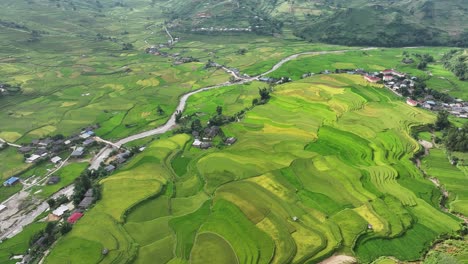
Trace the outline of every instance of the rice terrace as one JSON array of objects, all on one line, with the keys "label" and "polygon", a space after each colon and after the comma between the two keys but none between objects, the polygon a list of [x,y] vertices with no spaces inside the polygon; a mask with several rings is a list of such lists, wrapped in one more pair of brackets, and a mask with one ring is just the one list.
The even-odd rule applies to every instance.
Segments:
[{"label": "rice terrace", "polygon": [[391,264],[402,263],[468,263],[468,153],[468,15],[462,0],[434,1],[366,1],[208,0],[204,1],[160,0],[2,0],[0,27],[0,180],[0,264],[86,264],[95,263],[174,264],[315,263],[334,264],[357,263]]}]

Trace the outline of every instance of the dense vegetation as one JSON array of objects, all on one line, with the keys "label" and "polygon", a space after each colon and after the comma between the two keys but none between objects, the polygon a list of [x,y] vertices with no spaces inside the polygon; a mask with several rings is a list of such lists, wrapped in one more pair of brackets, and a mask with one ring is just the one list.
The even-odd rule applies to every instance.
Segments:
[{"label": "dense vegetation", "polygon": [[445,53],[442,59],[442,60],[444,64],[445,68],[449,69],[456,76],[461,80],[468,80],[468,57],[467,50],[450,50],[452,51]]}]

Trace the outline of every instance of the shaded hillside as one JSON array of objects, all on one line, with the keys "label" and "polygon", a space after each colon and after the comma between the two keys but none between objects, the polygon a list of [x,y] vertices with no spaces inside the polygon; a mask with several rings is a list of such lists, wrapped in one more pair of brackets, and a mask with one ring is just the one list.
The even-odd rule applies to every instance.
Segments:
[{"label": "shaded hillside", "polygon": [[468,40],[468,8],[464,0],[435,1],[429,0],[408,1],[404,0],[387,1],[381,0],[368,1],[356,0],[347,1],[339,0],[317,0],[313,1],[297,0],[263,0],[259,1],[241,0],[223,1],[219,0],[186,2],[179,0],[165,2],[166,13],[172,22],[172,26],[184,30],[199,31],[200,27],[208,31],[224,31],[216,29],[225,28],[249,28],[254,32],[265,34],[277,33],[282,29],[292,29],[296,35],[307,40],[347,45],[368,45],[391,46],[426,45],[438,45],[467,46]]},{"label": "shaded hillside", "polygon": [[331,15],[316,17],[304,22],[295,32],[299,36],[308,40],[348,45],[408,46],[413,45],[441,45],[464,46],[468,45],[468,30],[467,9],[461,0],[453,0],[440,2],[432,1],[374,1],[368,4],[357,0],[336,4],[343,7]]},{"label": "shaded hillside", "polygon": [[444,55],[443,59],[442,59],[444,63],[444,67],[453,72],[455,76],[456,76],[461,80],[468,80],[468,51],[466,50],[452,50]]}]

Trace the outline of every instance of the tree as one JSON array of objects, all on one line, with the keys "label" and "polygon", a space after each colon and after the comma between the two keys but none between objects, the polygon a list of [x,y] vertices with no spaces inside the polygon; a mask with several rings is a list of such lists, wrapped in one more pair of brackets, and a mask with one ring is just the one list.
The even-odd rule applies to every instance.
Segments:
[{"label": "tree", "polygon": [[201,123],[199,119],[195,119],[191,124],[191,127],[192,131],[201,131],[202,127]]},{"label": "tree", "polygon": [[71,231],[72,227],[72,225],[70,223],[66,222],[64,222],[60,228],[60,232],[63,236],[64,235],[70,231]]},{"label": "tree", "polygon": [[261,100],[263,101],[267,101],[270,97],[270,93],[268,89],[266,88],[259,88],[259,95],[261,96]]},{"label": "tree", "polygon": [[133,48],[133,44],[129,43],[123,43],[122,46],[122,50],[132,50]]},{"label": "tree", "polygon": [[223,110],[222,106],[217,106],[216,111],[218,115],[222,115]]},{"label": "tree", "polygon": [[258,98],[254,98],[252,101],[252,106],[254,106],[258,104],[259,102]]},{"label": "tree", "polygon": [[177,111],[175,115],[175,122],[178,123],[179,123],[182,117],[182,113],[181,111]]},{"label": "tree", "polygon": [[420,61],[422,62],[418,63],[417,67],[419,70],[423,70],[426,69],[427,65],[427,62],[425,61]]},{"label": "tree", "polygon": [[48,199],[47,202],[50,208],[55,208],[53,207],[57,204],[56,203],[55,199],[51,198],[52,199]]},{"label": "tree", "polygon": [[444,129],[450,127],[450,122],[448,119],[448,112],[446,111],[439,111],[438,114],[437,119],[435,123],[435,129],[439,131]]},{"label": "tree", "polygon": [[157,107],[157,111],[158,115],[163,115],[165,112],[161,107],[159,104]]},{"label": "tree", "polygon": [[45,231],[47,234],[52,235],[55,228],[55,224],[52,222],[48,222],[46,226]]}]

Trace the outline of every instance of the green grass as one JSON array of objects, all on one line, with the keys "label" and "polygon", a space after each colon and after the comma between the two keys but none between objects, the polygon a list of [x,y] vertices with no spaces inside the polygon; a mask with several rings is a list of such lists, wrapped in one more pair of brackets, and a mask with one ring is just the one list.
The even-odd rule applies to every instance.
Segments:
[{"label": "green grass", "polygon": [[89,164],[85,162],[86,163],[73,163],[66,166],[62,168],[54,174],[60,176],[60,182],[54,185],[47,185],[38,189],[42,191],[38,194],[42,197],[46,198],[58,191],[62,188],[67,186],[74,182],[75,179],[79,177],[82,172],[87,168]]},{"label": "green grass", "polygon": [[239,263],[236,256],[231,247],[223,238],[213,233],[202,233],[197,236],[196,245],[192,253],[191,258],[191,263],[221,263],[232,264]]},{"label": "green grass", "polygon": [[445,152],[440,149],[432,149],[429,156],[423,159],[423,168],[429,176],[437,178],[449,193],[448,207],[453,211],[468,215],[468,191],[463,187],[467,181],[467,175],[463,166],[459,165],[458,167],[451,165]]},{"label": "green grass", "polygon": [[16,263],[16,260],[9,260],[10,256],[15,255],[24,255],[27,251],[29,247],[29,243],[34,234],[45,228],[46,223],[33,223],[23,228],[22,232],[12,238],[8,239],[0,244],[0,264],[12,264]]},{"label": "green grass", "polygon": [[[417,141],[410,137],[411,127],[434,122],[435,118],[431,113],[407,105],[387,90],[377,86],[368,86],[360,76],[342,75],[316,76],[276,87],[268,104],[254,107],[241,121],[222,126],[224,133],[239,139],[233,146],[203,151],[188,147],[192,139],[187,135],[177,135],[153,141],[146,150],[136,156],[117,173],[102,180],[103,197],[76,225],[72,232],[60,240],[46,263],[62,263],[64,256],[61,252],[71,252],[70,260],[78,259],[79,254],[89,254],[89,263],[99,262],[97,253],[104,247],[111,249],[111,254],[103,259],[104,263],[117,262],[135,257],[135,263],[162,262],[204,262],[206,254],[219,261],[246,263],[267,263],[316,262],[334,253],[344,253],[358,256],[365,263],[386,255],[396,255],[403,260],[418,260],[434,239],[443,234],[451,234],[460,229],[460,221],[439,210],[437,203],[440,195],[409,159],[419,149]],[[200,113],[202,120],[214,112],[217,105],[222,106],[226,114],[232,114],[248,105],[263,84],[254,81],[248,85],[239,85],[199,94],[189,101],[186,113]],[[77,248],[78,241],[89,240],[91,247],[82,250]],[[441,163],[432,165],[435,172],[443,173],[446,169]],[[367,224],[372,224],[373,230],[368,230]]]}]

